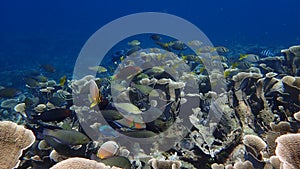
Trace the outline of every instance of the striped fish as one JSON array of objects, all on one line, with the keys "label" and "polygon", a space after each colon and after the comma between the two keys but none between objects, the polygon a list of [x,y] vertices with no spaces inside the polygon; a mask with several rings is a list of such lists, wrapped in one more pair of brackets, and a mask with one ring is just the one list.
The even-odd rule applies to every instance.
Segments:
[{"label": "striped fish", "polygon": [[259,53],[263,56],[268,56],[266,57],[271,56],[275,56],[274,52],[272,50],[266,49],[264,50],[263,50]]}]

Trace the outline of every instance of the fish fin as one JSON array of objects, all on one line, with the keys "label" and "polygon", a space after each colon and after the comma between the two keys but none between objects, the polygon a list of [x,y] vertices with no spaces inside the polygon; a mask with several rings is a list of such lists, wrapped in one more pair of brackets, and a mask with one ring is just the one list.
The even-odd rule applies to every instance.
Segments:
[{"label": "fish fin", "polygon": [[91,104],[90,107],[91,108],[95,107],[98,103],[95,99]]},{"label": "fish fin", "polygon": [[246,54],[240,54],[240,58],[239,59],[240,61],[246,58]]}]

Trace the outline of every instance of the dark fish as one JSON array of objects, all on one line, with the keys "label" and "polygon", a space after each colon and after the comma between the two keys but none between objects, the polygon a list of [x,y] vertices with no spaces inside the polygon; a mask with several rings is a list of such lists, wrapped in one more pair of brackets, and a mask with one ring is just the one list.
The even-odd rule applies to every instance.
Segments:
[{"label": "dark fish", "polygon": [[151,131],[145,130],[141,130],[137,131],[130,131],[122,133],[122,134],[126,135],[130,137],[139,138],[147,138],[156,136],[157,134]]},{"label": "dark fish", "polygon": [[70,145],[70,146],[74,145],[78,145],[87,144],[90,140],[87,136],[80,132],[73,130],[64,130],[56,129],[52,130],[48,129],[44,129],[43,134],[44,136],[48,136],[52,137],[58,142],[65,145]]},{"label": "dark fish", "polygon": [[44,136],[44,139],[48,145],[49,145],[56,150],[55,151],[62,155],[70,157],[76,157],[74,156],[81,157],[85,157],[86,146],[84,144],[81,148],[77,149],[74,149],[69,146],[71,145],[66,145],[62,143],[60,143],[62,142],[54,137],[50,136],[45,135],[47,136]]},{"label": "dark fish", "polygon": [[119,167],[123,169],[131,169],[131,164],[129,160],[128,159],[128,158],[121,156],[117,156],[108,158],[104,159],[99,161],[103,163],[106,165],[112,166]]},{"label": "dark fish", "polygon": [[266,57],[271,56],[275,56],[274,52],[268,49],[266,49],[262,51],[259,53],[263,56],[268,56]]},{"label": "dark fish", "polygon": [[155,44],[159,45],[161,48],[167,51],[171,52],[171,47],[168,43],[164,43],[162,42],[156,41]]},{"label": "dark fish", "polygon": [[24,80],[26,84],[26,86],[31,87],[29,88],[34,88],[38,87],[39,83],[36,79],[28,77],[25,77]]},{"label": "dark fish", "polygon": [[50,64],[42,64],[41,67],[42,68],[46,71],[50,73],[52,73],[56,72],[56,70],[54,66]]},{"label": "dark fish", "polygon": [[176,41],[172,43],[171,48],[175,50],[184,50],[188,47],[182,42],[180,41]]},{"label": "dark fish", "polygon": [[162,38],[157,34],[153,34],[149,37],[153,40],[156,41],[160,41]]},{"label": "dark fish", "polygon": [[129,56],[138,51],[142,49],[140,46],[133,46],[132,48],[127,51],[126,55]]},{"label": "dark fish", "polygon": [[13,88],[3,88],[5,89],[0,89],[0,98],[11,98],[18,94],[19,92],[17,89]]},{"label": "dark fish", "polygon": [[104,118],[109,121],[118,120],[122,119],[123,118],[122,114],[121,114],[116,110],[101,110],[101,112]]},{"label": "dark fish", "polygon": [[225,53],[229,52],[229,49],[223,46],[217,46],[219,47],[215,47],[216,51],[219,53]]},{"label": "dark fish", "polygon": [[58,107],[60,107],[66,105],[66,101],[62,98],[58,97],[51,97],[53,98],[49,99],[49,102]]},{"label": "dark fish", "polygon": [[68,117],[72,116],[72,111],[68,109],[65,109],[59,108],[57,109],[53,109],[43,112],[39,115],[33,116],[36,120],[42,120],[44,122],[61,121],[67,118]]},{"label": "dark fish", "polygon": [[36,80],[40,82],[47,82],[48,80],[48,78],[42,75],[40,75],[32,77]]}]

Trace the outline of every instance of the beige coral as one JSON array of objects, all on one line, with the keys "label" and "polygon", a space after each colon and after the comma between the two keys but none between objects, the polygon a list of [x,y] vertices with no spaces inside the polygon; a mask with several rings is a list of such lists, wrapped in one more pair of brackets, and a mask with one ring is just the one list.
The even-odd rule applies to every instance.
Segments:
[{"label": "beige coral", "polygon": [[19,158],[22,154],[22,150],[23,150],[29,147],[34,143],[35,139],[35,137],[32,131],[24,128],[24,126],[18,125],[16,123],[8,121],[3,121],[1,122],[0,123],[0,147],[1,151],[0,156],[0,164],[1,168],[8,168],[6,169],[17,167],[19,164]]},{"label": "beige coral", "polygon": [[181,165],[181,162],[177,161],[166,160],[150,159],[148,163],[155,169],[179,169]]},{"label": "beige coral", "polygon": [[105,164],[97,162],[97,161],[87,159],[83,158],[75,157],[74,158],[70,158],[66,160],[60,162],[51,167],[50,169],[121,169],[117,167],[113,167],[107,166]]},{"label": "beige coral", "polygon": [[253,151],[255,151],[255,154],[254,155],[256,156],[263,150],[267,147],[267,144],[259,137],[255,135],[245,135],[243,139],[243,143],[247,146],[251,148],[252,148]]},{"label": "beige coral", "polygon": [[234,169],[254,169],[253,164],[249,161],[245,161],[243,162],[236,162],[234,165]]},{"label": "beige coral", "polygon": [[276,141],[277,145],[276,150],[276,154],[280,160],[282,163],[283,161],[283,169],[299,169],[300,167],[300,134],[286,134],[277,138]]}]

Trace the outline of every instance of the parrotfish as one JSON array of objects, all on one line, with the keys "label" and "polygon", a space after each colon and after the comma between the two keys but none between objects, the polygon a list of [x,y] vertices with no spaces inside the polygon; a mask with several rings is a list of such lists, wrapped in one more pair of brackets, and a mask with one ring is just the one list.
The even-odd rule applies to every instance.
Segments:
[{"label": "parrotfish", "polygon": [[45,136],[49,136],[54,138],[59,142],[62,144],[66,145],[70,145],[70,146],[74,145],[78,145],[87,144],[90,140],[87,136],[80,132],[73,130],[64,130],[56,129],[52,130],[48,129],[44,129],[43,134]]},{"label": "parrotfish", "polygon": [[44,122],[61,121],[73,115],[71,110],[67,109],[60,108],[56,109],[53,109],[43,112],[39,115],[31,115],[37,120],[42,120]]}]

